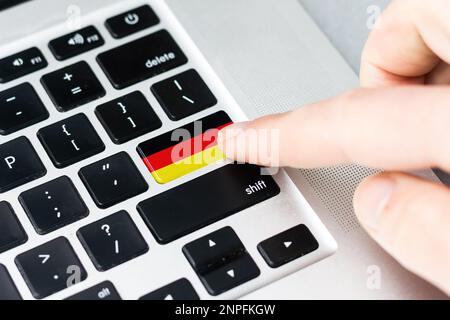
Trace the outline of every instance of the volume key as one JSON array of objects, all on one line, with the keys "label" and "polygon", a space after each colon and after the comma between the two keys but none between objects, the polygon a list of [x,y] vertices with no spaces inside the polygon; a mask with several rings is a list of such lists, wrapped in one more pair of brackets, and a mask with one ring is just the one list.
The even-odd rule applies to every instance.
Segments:
[{"label": "volume key", "polygon": [[45,68],[48,64],[45,58],[39,49],[35,47],[28,49],[23,51],[4,58],[0,60],[0,83],[6,83],[41,69]]}]

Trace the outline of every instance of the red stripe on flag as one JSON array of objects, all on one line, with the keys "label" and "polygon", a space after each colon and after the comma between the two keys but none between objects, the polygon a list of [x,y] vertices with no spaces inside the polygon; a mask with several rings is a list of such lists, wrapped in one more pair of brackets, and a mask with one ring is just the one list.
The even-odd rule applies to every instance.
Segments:
[{"label": "red stripe on flag", "polygon": [[[162,150],[158,152],[148,156],[143,159],[146,165],[150,172],[154,172],[175,162],[180,161],[193,155],[208,149],[217,145],[217,135],[220,130],[232,124],[231,122],[224,125],[220,126],[215,129],[211,129],[206,132],[215,131],[212,136],[210,132],[206,137],[205,133],[200,134],[188,140],[179,143],[171,147]],[[185,151],[186,154],[173,154],[175,148],[178,150]]]}]

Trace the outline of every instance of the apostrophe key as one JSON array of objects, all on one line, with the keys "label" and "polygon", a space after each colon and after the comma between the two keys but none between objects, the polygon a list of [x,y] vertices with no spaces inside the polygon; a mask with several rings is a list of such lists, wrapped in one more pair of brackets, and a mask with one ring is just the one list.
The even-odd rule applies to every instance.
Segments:
[{"label": "apostrophe key", "polygon": [[98,207],[104,209],[112,206],[142,193],[148,189],[148,186],[130,157],[127,153],[121,152],[106,159],[102,160],[83,168],[79,171],[79,175]]}]

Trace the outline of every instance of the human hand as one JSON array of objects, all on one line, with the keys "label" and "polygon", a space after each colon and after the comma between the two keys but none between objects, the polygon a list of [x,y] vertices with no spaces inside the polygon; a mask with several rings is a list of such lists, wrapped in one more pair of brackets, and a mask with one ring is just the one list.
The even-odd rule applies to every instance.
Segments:
[{"label": "human hand", "polygon": [[[450,294],[450,190],[442,185],[434,184],[398,171],[435,167],[450,172],[450,140],[447,135],[450,131],[450,12],[450,2],[446,0],[395,0],[385,11],[367,43],[363,54],[360,75],[362,87],[334,99],[303,107],[288,113],[270,116],[244,123],[236,124],[221,131],[219,135],[219,146],[229,158],[269,166],[287,166],[299,168],[323,167],[353,163],[387,170],[387,172],[367,179],[358,187],[354,197],[355,212],[366,230],[379,244],[405,267]],[[259,153],[251,152],[255,147],[269,151],[270,157],[261,158]],[[267,132],[276,132],[277,144],[267,137]]]}]

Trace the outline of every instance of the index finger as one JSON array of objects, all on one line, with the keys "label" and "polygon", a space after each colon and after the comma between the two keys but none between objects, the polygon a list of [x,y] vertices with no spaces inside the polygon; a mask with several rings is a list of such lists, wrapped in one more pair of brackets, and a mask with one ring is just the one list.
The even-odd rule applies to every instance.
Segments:
[{"label": "index finger", "polygon": [[430,167],[439,167],[445,170],[450,170],[450,139],[447,139],[450,120],[450,88],[446,87],[405,86],[373,89],[359,89],[335,99],[304,107],[292,112],[262,118],[251,122],[230,126],[219,133],[219,145],[228,157],[239,161],[254,163],[266,166],[287,166],[301,168],[313,168],[355,163],[366,166],[393,170],[416,169]]}]

